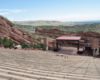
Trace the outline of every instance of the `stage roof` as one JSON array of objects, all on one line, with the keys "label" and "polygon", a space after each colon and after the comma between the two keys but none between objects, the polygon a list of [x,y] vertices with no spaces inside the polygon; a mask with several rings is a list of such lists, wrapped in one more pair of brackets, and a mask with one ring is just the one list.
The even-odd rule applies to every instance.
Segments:
[{"label": "stage roof", "polygon": [[79,36],[63,36],[56,38],[56,40],[80,40],[82,38]]}]

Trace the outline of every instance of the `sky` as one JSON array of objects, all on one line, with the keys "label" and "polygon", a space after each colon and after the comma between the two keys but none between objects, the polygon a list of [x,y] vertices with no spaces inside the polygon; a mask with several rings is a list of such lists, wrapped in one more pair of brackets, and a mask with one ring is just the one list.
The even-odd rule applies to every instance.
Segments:
[{"label": "sky", "polygon": [[56,21],[54,20],[67,22],[72,21],[81,21],[96,20],[100,20],[100,0],[0,0],[0,15],[1,15],[8,18],[9,20],[14,21],[29,21],[44,20],[48,20],[52,21],[50,20]]}]

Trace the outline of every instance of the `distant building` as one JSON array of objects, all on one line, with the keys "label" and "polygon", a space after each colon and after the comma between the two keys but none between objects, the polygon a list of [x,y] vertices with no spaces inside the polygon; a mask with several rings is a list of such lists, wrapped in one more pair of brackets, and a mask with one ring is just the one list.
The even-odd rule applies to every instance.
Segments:
[{"label": "distant building", "polygon": [[42,41],[43,44],[47,45],[47,50],[50,49],[48,50],[53,50],[55,48],[56,44],[56,40],[51,38],[43,38]]}]

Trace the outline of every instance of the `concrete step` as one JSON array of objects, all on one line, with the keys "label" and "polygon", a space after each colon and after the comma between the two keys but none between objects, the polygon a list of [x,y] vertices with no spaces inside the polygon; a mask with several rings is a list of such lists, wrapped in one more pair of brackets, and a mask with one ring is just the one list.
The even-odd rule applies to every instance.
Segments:
[{"label": "concrete step", "polygon": [[[10,68],[10,67],[4,67],[3,66],[2,67],[0,66],[0,68],[2,68],[2,69],[0,69],[0,71],[6,71],[6,72],[9,72],[10,74],[19,75],[20,76],[19,74],[22,74],[22,76],[27,76],[28,75],[28,76],[33,76],[34,75],[34,77],[43,78],[45,77],[46,78],[46,77],[50,79],[57,79],[58,80],[58,78],[60,79],[61,78],[61,79],[64,79],[64,80],[68,78],[74,78],[74,79],[84,79],[84,80],[98,80],[98,79],[96,79],[97,77],[100,78],[99,76],[94,76],[94,77],[90,78],[90,75],[89,78],[88,77],[87,78],[84,77],[84,78],[83,77],[84,75],[78,75],[78,74],[59,73],[59,74],[57,72],[47,72],[45,73],[41,71],[41,70],[39,71],[39,70],[37,70],[38,72],[36,72],[36,69],[33,70],[28,70],[27,72],[26,70],[22,70],[22,69]],[[53,73],[53,74],[52,73]],[[49,76],[49,77],[48,77]]]},{"label": "concrete step", "polygon": [[0,80],[9,80],[7,79],[6,79],[0,78]]},{"label": "concrete step", "polygon": [[[11,77],[16,76],[22,77],[32,79],[34,80],[35,79],[39,79],[42,78],[40,79],[44,78],[48,80],[48,79],[53,80],[66,80],[62,78],[60,78],[48,76],[39,75],[26,73],[18,72],[4,69],[0,69],[0,71],[4,72],[8,72],[3,74],[5,74],[11,75],[13,76]],[[67,80],[69,80],[69,79],[65,79]],[[1,74],[2,74],[2,73],[1,72]]]},{"label": "concrete step", "polygon": [[[63,72],[58,72],[50,71],[46,71],[37,69],[27,68],[20,67],[10,66],[8,67],[8,64],[7,67],[4,68],[8,68],[10,69],[8,70],[12,69],[10,70],[18,71],[22,72],[33,73],[34,70],[36,74],[38,72],[44,74],[42,73],[46,73],[46,75],[49,74],[53,74],[56,75],[54,74],[59,75],[63,76],[61,75],[66,76],[66,75],[69,76],[75,76],[84,77],[82,76],[87,77],[91,78],[89,77],[94,78],[100,78],[100,76],[96,76],[92,75],[93,76],[89,75],[81,75],[77,73],[76,75],[76,73],[74,74],[70,73],[66,72],[68,73],[65,72],[61,73]],[[1,67],[2,67],[2,66],[1,65]]]},{"label": "concrete step", "polygon": [[[4,73],[0,73],[0,76],[4,77],[4,78],[0,78],[0,80],[38,80],[36,79],[32,79],[25,77],[14,75]],[[5,77],[6,77],[7,78],[5,78]]]}]

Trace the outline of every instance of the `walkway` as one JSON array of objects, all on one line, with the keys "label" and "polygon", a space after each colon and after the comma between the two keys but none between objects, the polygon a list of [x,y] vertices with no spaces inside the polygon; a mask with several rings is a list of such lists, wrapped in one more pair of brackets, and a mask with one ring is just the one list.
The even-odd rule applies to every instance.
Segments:
[{"label": "walkway", "polygon": [[73,55],[77,55],[77,48],[75,47],[62,47],[61,50],[58,51],[58,53],[66,54]]}]

